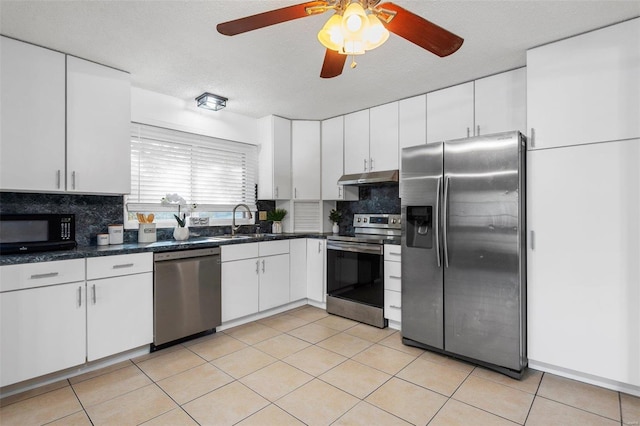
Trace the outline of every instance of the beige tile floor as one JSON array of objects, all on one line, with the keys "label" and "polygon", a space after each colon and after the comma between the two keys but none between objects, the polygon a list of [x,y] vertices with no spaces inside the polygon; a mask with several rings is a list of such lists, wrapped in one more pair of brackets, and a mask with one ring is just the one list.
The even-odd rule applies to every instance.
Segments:
[{"label": "beige tile floor", "polygon": [[379,329],[327,314],[322,310],[307,306],[134,359],[4,399],[0,408],[0,425],[11,425],[235,425],[434,425],[640,425],[640,398],[532,370],[520,381],[457,360],[403,345],[399,333],[390,329]]}]

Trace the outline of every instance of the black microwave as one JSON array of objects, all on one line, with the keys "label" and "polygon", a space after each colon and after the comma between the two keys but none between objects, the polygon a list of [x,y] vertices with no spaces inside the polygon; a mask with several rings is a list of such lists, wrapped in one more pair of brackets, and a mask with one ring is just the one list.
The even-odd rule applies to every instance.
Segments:
[{"label": "black microwave", "polygon": [[26,253],[57,250],[72,249],[76,247],[75,234],[75,215],[71,214],[0,214],[0,254]]}]

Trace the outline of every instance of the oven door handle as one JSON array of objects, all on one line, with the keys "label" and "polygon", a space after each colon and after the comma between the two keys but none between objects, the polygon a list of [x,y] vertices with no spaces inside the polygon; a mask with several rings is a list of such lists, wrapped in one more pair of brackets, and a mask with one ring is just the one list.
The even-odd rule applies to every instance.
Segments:
[{"label": "oven door handle", "polygon": [[383,255],[383,245],[379,244],[365,244],[345,242],[339,242],[327,241],[327,250],[344,251],[360,253],[372,254],[379,255]]}]

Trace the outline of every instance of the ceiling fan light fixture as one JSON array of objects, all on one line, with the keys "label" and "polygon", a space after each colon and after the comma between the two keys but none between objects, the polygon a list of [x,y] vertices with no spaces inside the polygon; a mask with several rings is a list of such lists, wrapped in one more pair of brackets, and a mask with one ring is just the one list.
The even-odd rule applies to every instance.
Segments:
[{"label": "ceiling fan light fixture", "polygon": [[228,98],[206,92],[196,98],[197,104],[198,107],[215,111],[218,111],[226,107],[226,103],[228,100]]},{"label": "ceiling fan light fixture", "polygon": [[328,20],[318,34],[318,39],[322,45],[329,49],[336,51],[340,51],[344,44],[344,36],[342,32],[342,16],[336,13]]},{"label": "ceiling fan light fixture", "polygon": [[368,25],[368,19],[365,10],[359,2],[352,2],[346,9],[343,15],[342,22],[344,33],[349,36],[344,38],[361,38]]},{"label": "ceiling fan light fixture", "polygon": [[365,49],[370,50],[374,49],[380,46],[386,42],[389,37],[389,32],[382,24],[379,18],[374,14],[372,13],[368,15],[368,24],[369,24],[364,36],[365,40]]}]

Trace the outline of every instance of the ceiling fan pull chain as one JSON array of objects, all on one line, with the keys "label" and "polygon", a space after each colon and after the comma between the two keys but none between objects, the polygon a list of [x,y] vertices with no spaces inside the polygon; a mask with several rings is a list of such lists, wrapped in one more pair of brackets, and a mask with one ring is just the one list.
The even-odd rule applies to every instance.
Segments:
[{"label": "ceiling fan pull chain", "polygon": [[355,55],[352,55],[352,61],[350,65],[350,66],[352,69],[356,68],[357,64],[355,61]]}]

